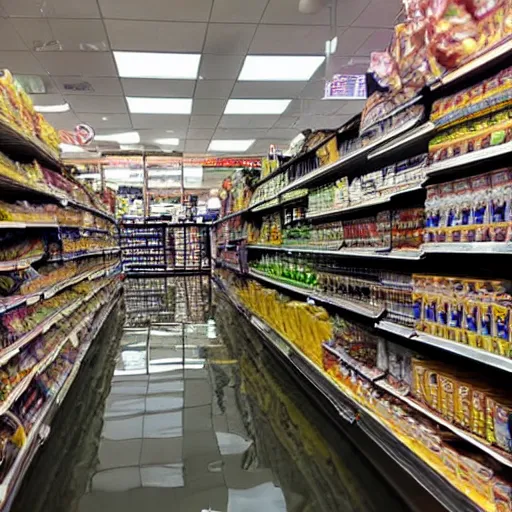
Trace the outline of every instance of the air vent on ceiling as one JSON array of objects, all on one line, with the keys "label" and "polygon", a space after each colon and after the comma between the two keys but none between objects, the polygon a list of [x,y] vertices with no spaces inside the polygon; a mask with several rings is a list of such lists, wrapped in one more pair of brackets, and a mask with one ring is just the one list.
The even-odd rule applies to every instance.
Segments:
[{"label": "air vent on ceiling", "polygon": [[93,86],[88,82],[86,81],[81,81],[83,82],[65,83],[63,85],[65,91],[82,92],[93,92],[94,90]]},{"label": "air vent on ceiling", "polygon": [[44,41],[38,40],[33,40],[33,50],[37,52],[42,51],[62,51],[63,49],[62,44],[57,40]]}]

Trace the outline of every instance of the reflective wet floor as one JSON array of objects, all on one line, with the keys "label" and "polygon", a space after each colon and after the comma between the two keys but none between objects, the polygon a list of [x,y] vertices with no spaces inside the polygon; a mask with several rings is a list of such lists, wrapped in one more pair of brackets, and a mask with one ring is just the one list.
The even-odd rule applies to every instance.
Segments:
[{"label": "reflective wet floor", "polygon": [[[35,461],[13,507],[16,512],[129,512],[133,511],[158,512],[256,512],[407,511],[406,507],[351,443],[341,435],[256,339],[243,328],[233,309],[222,303],[215,309],[217,331],[205,323],[163,323],[151,315],[138,327],[130,314],[119,337],[122,313],[117,312],[101,334],[96,347],[52,427],[52,434]],[[203,307],[205,320],[212,312],[202,290],[199,295],[196,313]]]}]

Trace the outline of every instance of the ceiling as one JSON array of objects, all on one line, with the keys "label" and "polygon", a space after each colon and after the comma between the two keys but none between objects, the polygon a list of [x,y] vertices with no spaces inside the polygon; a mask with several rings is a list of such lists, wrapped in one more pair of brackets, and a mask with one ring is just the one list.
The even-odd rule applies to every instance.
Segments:
[{"label": "ceiling", "polygon": [[[246,55],[323,55],[326,41],[336,32],[338,45],[333,61],[333,71],[363,74],[368,67],[370,51],[383,50],[388,44],[401,6],[401,0],[338,0],[335,27],[331,25],[331,10],[328,6],[315,15],[300,14],[296,0],[0,0],[0,67],[9,69],[15,74],[43,76],[47,94],[32,95],[36,105],[52,105],[68,102],[72,110],[58,114],[44,114],[56,128],[72,130],[79,122],[89,123],[100,135],[137,130],[143,144],[150,148],[156,138],[180,138],[179,146],[170,148],[192,154],[205,153],[212,139],[257,139],[247,154],[265,154],[271,143],[285,149],[302,128],[336,128],[362,109],[362,101],[322,101],[324,85],[325,64],[318,69],[308,82],[236,81]],[[115,50],[154,52],[200,53],[199,80],[176,80],[119,78],[113,54]],[[192,115],[130,114],[125,96],[193,98]],[[223,115],[229,98],[292,99],[282,115]],[[69,91],[70,84],[84,86],[86,90]]]}]

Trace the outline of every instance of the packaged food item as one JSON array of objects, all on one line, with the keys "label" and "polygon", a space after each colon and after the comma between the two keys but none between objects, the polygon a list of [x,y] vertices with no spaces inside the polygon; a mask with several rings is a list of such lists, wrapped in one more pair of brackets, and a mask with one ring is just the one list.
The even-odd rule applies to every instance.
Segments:
[{"label": "packaged food item", "polygon": [[504,450],[508,452],[512,452],[512,433],[511,429],[512,421],[512,403],[508,397],[492,394],[488,394],[486,398],[486,436],[488,441]]}]

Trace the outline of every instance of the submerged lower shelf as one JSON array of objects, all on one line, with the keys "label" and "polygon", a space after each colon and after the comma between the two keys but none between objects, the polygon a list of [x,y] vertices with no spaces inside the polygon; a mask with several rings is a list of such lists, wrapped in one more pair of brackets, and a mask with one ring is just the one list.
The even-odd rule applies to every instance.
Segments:
[{"label": "submerged lower shelf", "polygon": [[[9,509],[26,472],[37,452],[47,438],[50,432],[50,424],[54,416],[67,394],[79,371],[81,365],[91,345],[119,300],[119,294],[120,286],[118,286],[111,295],[112,299],[109,304],[105,301],[105,309],[99,316],[85,340],[81,344],[81,348],[77,358],[71,370],[61,386],[56,393],[48,398],[47,402],[40,411],[37,419],[32,427],[24,445],[18,454],[14,463],[5,476],[0,486],[0,511],[5,512]],[[50,364],[48,360],[44,362]]]},{"label": "submerged lower shelf", "polygon": [[485,509],[473,501],[438,472],[425,460],[416,454],[408,440],[397,432],[374,411],[357,399],[350,390],[346,390],[331,376],[315,364],[291,343],[284,339],[267,324],[245,309],[227,288],[220,279],[214,278],[219,288],[238,311],[255,327],[271,349],[278,352],[330,402],[341,418],[357,426],[389,456],[400,467],[404,470],[425,490],[447,510],[451,512],[480,512]]}]

